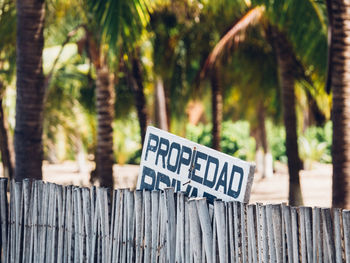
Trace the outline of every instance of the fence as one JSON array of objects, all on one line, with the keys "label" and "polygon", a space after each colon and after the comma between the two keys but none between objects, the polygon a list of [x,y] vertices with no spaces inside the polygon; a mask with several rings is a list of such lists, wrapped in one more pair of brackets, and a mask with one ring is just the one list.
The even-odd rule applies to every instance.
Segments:
[{"label": "fence", "polygon": [[63,186],[39,181],[16,183],[11,180],[9,204],[7,192],[7,179],[0,178],[1,262],[190,262],[345,262],[350,262],[350,211],[329,208],[291,207],[281,204],[276,205],[246,204],[235,202],[228,202],[215,201],[213,206],[208,204],[204,198],[189,199],[182,193],[174,193],[170,188],[162,192],[115,190],[111,192],[104,188],[81,188],[73,186]]}]

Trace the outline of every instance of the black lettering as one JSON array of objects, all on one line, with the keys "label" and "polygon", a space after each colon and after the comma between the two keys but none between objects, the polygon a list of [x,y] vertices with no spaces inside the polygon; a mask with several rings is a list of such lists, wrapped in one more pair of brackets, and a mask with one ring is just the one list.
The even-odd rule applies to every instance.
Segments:
[{"label": "black lettering", "polygon": [[[167,169],[172,172],[175,172],[176,170],[180,155],[181,149],[181,148],[180,144],[173,142],[170,147],[169,152],[167,164]],[[174,149],[177,150],[177,154],[175,163],[173,166],[170,162],[171,160],[171,156]]]},{"label": "black lettering", "polygon": [[189,197],[197,197],[198,195],[198,189],[195,187],[193,187],[191,193],[190,192]]},{"label": "black lettering", "polygon": [[[232,198],[236,198],[240,195],[243,179],[243,169],[240,167],[233,165],[232,171],[231,174],[230,183],[227,194],[230,196],[234,197]],[[233,181],[235,174],[236,174],[238,173],[240,177],[238,186],[237,191],[234,191],[232,188]]]},{"label": "black lettering", "polygon": [[180,181],[179,181],[174,178],[173,178],[171,183],[171,187],[175,189],[175,192],[179,192],[181,189],[180,190],[181,185]]},{"label": "black lettering", "polygon": [[203,198],[204,196],[208,201],[209,203],[213,204],[216,198],[217,197],[206,192],[204,192],[203,194]]},{"label": "black lettering", "polygon": [[187,185],[186,190],[185,191],[187,196],[189,196],[190,192],[191,192],[192,186],[191,185]]},{"label": "black lettering", "polygon": [[[190,165],[191,158],[192,154],[192,152],[191,148],[184,146],[182,146],[181,155],[180,154],[179,162],[177,170],[177,174],[179,174],[182,165],[186,165],[186,166]],[[188,158],[186,158],[184,154],[187,154],[188,156]]]},{"label": "black lettering", "polygon": [[[219,164],[219,162],[217,158],[210,156],[209,155],[208,159],[204,176],[203,184],[209,187],[209,188],[213,188],[215,184],[217,177],[218,170]],[[211,164],[215,164],[215,170],[214,175],[212,180],[209,180],[208,177],[208,173],[210,165]]]},{"label": "black lettering", "polygon": [[[159,156],[162,156],[163,162],[163,168],[166,168],[166,163],[165,158],[168,153],[169,147],[169,140],[161,137],[160,140],[158,149],[156,159],[155,164],[158,165],[158,162]],[[162,145],[166,146],[165,147],[165,149],[162,149]]]},{"label": "black lettering", "polygon": [[194,161],[194,169],[192,173],[192,180],[197,182],[201,184],[202,184],[203,180],[203,178],[197,175],[196,176],[196,171],[199,171],[201,167],[202,166],[198,163],[198,159],[201,159],[206,160],[208,156],[205,154],[199,151],[198,150]]},{"label": "black lettering", "polygon": [[155,188],[157,190],[162,190],[159,188],[159,184],[162,183],[166,185],[166,187],[170,187],[170,178],[166,175],[162,173],[158,172],[157,174],[157,178]]},{"label": "black lettering", "polygon": [[228,165],[226,161],[225,163],[220,174],[218,181],[216,185],[215,190],[217,191],[220,186],[224,187],[224,194],[226,194],[227,190],[227,167]]},{"label": "black lettering", "polygon": [[[158,146],[159,138],[158,136],[151,133],[150,133],[147,145],[145,157],[145,160],[147,160],[149,150],[150,151],[156,152],[157,146]],[[151,141],[154,141],[155,143],[155,145],[151,145]]]},{"label": "black lettering", "polygon": [[[147,190],[154,190],[155,180],[156,175],[154,170],[145,166],[144,165],[142,172],[141,184],[140,185],[140,190],[146,189]],[[151,183],[147,183],[146,181],[146,177],[151,178]]]}]

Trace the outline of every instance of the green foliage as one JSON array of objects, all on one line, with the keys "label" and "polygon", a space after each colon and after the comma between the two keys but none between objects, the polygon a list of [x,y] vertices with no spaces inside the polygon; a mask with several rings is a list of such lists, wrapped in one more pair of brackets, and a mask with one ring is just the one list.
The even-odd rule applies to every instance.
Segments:
[{"label": "green foliage", "polygon": [[204,145],[208,147],[211,147],[212,136],[211,133],[211,125],[209,124],[206,125],[201,123],[195,126],[195,125],[188,124],[186,128],[186,138],[197,143]]},{"label": "green foliage", "polygon": [[134,163],[139,163],[141,154],[140,132],[137,117],[135,113],[128,114],[129,117],[122,120],[118,120],[114,122],[114,150],[116,158],[118,164]]},{"label": "green foliage", "polygon": [[286,149],[285,144],[285,130],[283,126],[279,125],[275,126],[272,122],[268,121],[267,123],[266,121],[266,130],[268,142],[270,149],[272,155],[274,159],[280,161],[284,163],[287,163]]},{"label": "green foliage", "polygon": [[[306,161],[306,166],[309,166],[312,162],[331,163],[332,128],[332,124],[329,120],[324,127],[318,127],[314,126],[307,128],[303,134],[299,134],[299,138],[298,141],[300,157],[305,163]],[[267,131],[268,141],[271,153],[274,159],[282,162],[287,163],[286,149],[285,144],[285,130],[283,126],[276,126],[269,121],[266,123]]]},{"label": "green foliage", "polygon": [[299,136],[299,141],[300,155],[303,160],[311,163],[314,161],[325,163],[331,163],[332,159],[331,158],[332,132],[332,124],[329,120],[324,127],[317,127],[313,126],[308,128],[303,135]]},{"label": "green foliage", "polygon": [[[121,42],[126,50],[136,42],[142,31],[148,22],[148,16],[146,10],[145,3],[141,0],[116,0],[112,1],[108,0],[86,0],[86,5],[88,9],[88,23],[94,22],[97,36],[99,40],[100,44],[106,44],[110,47],[108,49],[110,56],[118,52],[118,44]],[[119,41],[118,37],[122,37],[122,42]]]},{"label": "green foliage", "polygon": [[[222,136],[220,144],[223,152],[231,156],[237,157],[244,160],[254,160],[255,154],[255,140],[250,135],[250,129],[248,121],[238,121],[234,123],[230,121],[227,121],[222,123]],[[196,126],[188,124],[186,128],[186,136],[188,139],[211,148],[212,135],[211,137],[211,124],[203,125],[205,124],[200,124]]]},{"label": "green foliage", "polygon": [[238,121],[233,123],[229,121],[222,123],[222,136],[220,144],[223,152],[228,154],[239,158],[245,160],[254,160],[255,156],[255,142],[254,138],[250,136],[250,127],[249,122],[245,121]]}]

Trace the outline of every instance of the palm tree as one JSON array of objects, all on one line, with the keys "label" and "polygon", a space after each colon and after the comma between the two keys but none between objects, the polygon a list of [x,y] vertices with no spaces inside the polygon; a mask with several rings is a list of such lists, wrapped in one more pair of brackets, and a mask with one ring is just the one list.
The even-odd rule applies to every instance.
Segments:
[{"label": "palm tree", "polygon": [[212,110],[212,121],[213,125],[212,130],[212,148],[220,151],[221,125],[222,121],[223,109],[222,86],[220,82],[219,68],[215,67],[211,70],[210,74],[211,92],[212,92],[211,96],[212,102],[211,100]]},{"label": "palm tree", "polygon": [[294,53],[291,45],[285,35],[277,29],[272,28],[273,47],[274,46],[276,50],[277,62],[279,70],[280,85],[282,92],[283,115],[286,134],[286,152],[288,159],[289,181],[289,203],[292,205],[302,205],[302,194],[300,184],[299,172],[301,168],[301,161],[299,156],[297,138],[297,125],[295,105],[295,93],[294,89],[295,83],[295,75],[293,71],[294,61]]},{"label": "palm tree", "polygon": [[[105,0],[101,1],[97,0],[87,0],[89,10],[88,21],[89,27],[86,27],[86,34],[89,56],[95,68],[97,77],[96,82],[96,89],[97,127],[97,134],[96,167],[95,172],[100,182],[101,186],[113,187],[113,166],[114,162],[113,143],[113,131],[114,109],[115,96],[114,79],[115,71],[110,69],[117,68],[119,63],[119,51],[122,45],[128,45],[125,43],[132,43],[135,39],[136,32],[141,31],[144,25],[142,20],[142,15],[139,10],[144,10],[139,1],[127,1],[123,0],[115,1]],[[95,21],[89,20],[92,14]],[[119,37],[122,39],[120,44]]]},{"label": "palm tree", "polygon": [[133,95],[135,103],[139,124],[140,130],[141,142],[143,146],[143,144],[146,133],[147,126],[148,120],[148,116],[145,93],[144,94],[143,71],[143,66],[141,60],[141,56],[140,47],[136,47],[135,50],[130,52],[129,56],[131,61],[130,60],[128,64],[125,60],[123,64],[123,69],[127,78],[128,84]]},{"label": "palm tree", "polygon": [[[253,1],[249,11],[234,25],[220,41],[209,56],[204,67],[204,72],[210,68],[217,64],[218,56],[226,49],[231,50],[236,47],[233,43],[239,43],[245,40],[244,34],[250,26],[259,25],[263,34],[270,45],[274,47],[279,71],[279,77],[282,96],[284,121],[286,132],[286,147],[288,160],[289,180],[289,201],[290,205],[302,205],[302,199],[299,175],[301,164],[298,152],[295,104],[294,84],[298,75],[294,68],[299,69],[298,65],[301,64],[296,55],[297,50],[301,56],[303,53],[307,54],[302,62],[306,63],[315,62],[314,57],[314,52],[310,52],[305,46],[303,50],[301,46],[310,31],[313,38],[313,46],[308,44],[308,47],[322,46],[324,38],[324,30],[317,35],[315,33],[321,26],[313,4],[309,2],[297,3],[293,1],[287,3],[276,1],[272,3],[268,1]],[[296,29],[298,21],[295,16],[303,16],[303,12],[307,12],[312,19],[307,23],[310,28],[306,30],[308,32],[301,32]],[[282,30],[285,25],[289,26],[287,30]],[[296,9],[296,4],[300,4],[300,8]],[[290,39],[294,40],[293,43]],[[306,23],[306,21],[301,22]]]},{"label": "palm tree", "polygon": [[16,111],[16,124],[14,137],[16,158],[15,177],[16,180],[22,180],[26,178],[42,179],[42,167],[43,151],[42,142],[43,120],[43,104],[45,92],[44,87],[44,78],[42,66],[42,53],[44,42],[43,31],[44,27],[45,7],[45,1],[18,0],[16,5],[17,9],[17,88]]},{"label": "palm tree", "polygon": [[333,143],[332,147],[333,169],[333,186],[332,203],[333,207],[340,207],[350,209],[350,131],[349,127],[350,121],[350,78],[349,59],[348,55],[350,46],[348,39],[350,27],[349,23],[350,5],[345,1],[337,0],[331,1],[327,1],[329,17],[329,27],[331,35],[330,42],[330,48],[328,80],[329,87],[332,86],[333,96],[333,107],[332,111],[333,131]]}]

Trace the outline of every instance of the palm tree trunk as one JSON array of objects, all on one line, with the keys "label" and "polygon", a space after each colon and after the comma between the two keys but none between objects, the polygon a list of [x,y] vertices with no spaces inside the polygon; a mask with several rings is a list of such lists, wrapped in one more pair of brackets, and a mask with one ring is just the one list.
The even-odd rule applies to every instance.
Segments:
[{"label": "palm tree trunk", "polygon": [[14,154],[8,131],[8,127],[6,119],[4,113],[2,105],[3,100],[0,93],[0,149],[4,173],[3,174],[4,176],[9,178],[12,179],[14,175]]},{"label": "palm tree trunk", "polygon": [[155,115],[156,122],[158,127],[161,129],[168,131],[168,122],[167,118],[166,101],[164,86],[162,78],[158,76],[156,82],[156,90],[155,94],[156,98],[155,97],[156,102]]},{"label": "palm tree trunk", "polygon": [[220,145],[221,133],[221,127],[223,110],[223,106],[222,91],[219,79],[219,72],[218,70],[215,66],[212,70],[211,74],[212,104],[212,148],[216,150],[220,150],[221,149]]},{"label": "palm tree trunk", "polygon": [[301,166],[301,162],[298,151],[297,134],[297,125],[295,105],[295,91],[294,93],[295,77],[293,71],[293,50],[286,36],[274,27],[273,31],[274,43],[274,47],[276,51],[278,67],[279,67],[279,78],[282,91],[283,116],[286,133],[286,152],[288,160],[289,180],[289,205],[296,206],[302,205],[302,195],[300,183],[299,173]]},{"label": "palm tree trunk", "polygon": [[97,145],[96,168],[97,175],[101,186],[106,187],[113,187],[113,166],[114,162],[113,145],[113,127],[112,127],[114,116],[114,102],[115,98],[114,81],[114,75],[109,73],[107,66],[104,65],[97,69],[96,92],[96,103],[98,124],[97,133]]},{"label": "palm tree trunk", "polygon": [[262,178],[268,177],[272,177],[273,175],[273,161],[271,153],[270,153],[268,144],[267,137],[265,122],[265,107],[263,102],[262,101],[258,103],[257,111],[258,127],[258,132],[257,137],[259,142],[257,146],[261,146],[263,150],[262,165],[261,169],[262,171]]},{"label": "palm tree trunk", "polygon": [[141,137],[141,142],[143,146],[143,144],[146,132],[148,119],[147,116],[147,112],[146,101],[144,91],[143,80],[141,66],[140,58],[136,55],[133,59],[132,64],[132,74],[131,78],[133,78],[132,84],[132,88],[134,95],[135,102],[137,111],[140,129]]},{"label": "palm tree trunk", "polygon": [[260,140],[262,148],[265,155],[268,151],[268,146],[266,133],[265,120],[265,108],[263,102],[259,102],[257,109],[258,109],[257,114],[258,123]]},{"label": "palm tree trunk", "polygon": [[332,148],[333,168],[333,186],[332,203],[333,207],[338,207],[350,209],[350,121],[350,62],[349,58],[350,48],[349,38],[350,26],[350,5],[345,1],[330,1],[331,7],[332,19],[331,24],[332,40],[331,61],[331,84],[333,92],[333,107],[332,111],[333,129],[333,144]]},{"label": "palm tree trunk", "polygon": [[17,89],[16,108],[16,123],[14,139],[15,143],[15,156],[16,160],[15,175],[15,180],[22,180],[26,178],[42,179],[42,167],[43,151],[42,142],[43,120],[43,103],[45,91],[44,86],[44,79],[42,67],[42,53],[44,41],[43,34],[45,10],[44,0],[18,0],[17,3]]}]

